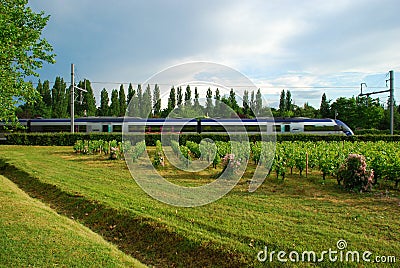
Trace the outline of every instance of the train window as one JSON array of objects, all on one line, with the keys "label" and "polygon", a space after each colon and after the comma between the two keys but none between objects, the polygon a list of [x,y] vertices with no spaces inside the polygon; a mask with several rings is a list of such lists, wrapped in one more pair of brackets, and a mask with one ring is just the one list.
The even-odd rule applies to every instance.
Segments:
[{"label": "train window", "polygon": [[129,125],[128,128],[128,132],[143,132],[144,128],[143,130],[143,126],[133,125]]},{"label": "train window", "polygon": [[220,125],[202,125],[202,132],[226,132],[226,128],[225,130],[224,126]]},{"label": "train window", "polygon": [[87,129],[86,125],[78,125],[78,132],[86,132],[87,130]]},{"label": "train window", "polygon": [[197,130],[197,125],[184,125],[181,131],[182,132],[196,132]]},{"label": "train window", "polygon": [[45,126],[32,126],[32,132],[37,132],[35,131],[42,132],[69,132],[70,130],[70,126],[68,125],[63,125],[59,126],[55,125],[47,125]]},{"label": "train window", "polygon": [[103,125],[102,128],[102,132],[109,132],[109,126],[107,125]]},{"label": "train window", "polygon": [[304,130],[305,132],[310,131],[335,131],[335,126],[331,125],[333,126],[319,125],[304,125]]},{"label": "train window", "polygon": [[281,126],[279,125],[274,125],[274,131],[277,132],[281,132]]},{"label": "train window", "polygon": [[343,131],[343,127],[338,125],[335,125],[334,128],[335,131]]},{"label": "train window", "polygon": [[113,128],[113,132],[122,132],[122,125],[114,125]]},{"label": "train window", "polygon": [[290,125],[285,125],[284,128],[284,132],[290,132]]},{"label": "train window", "polygon": [[246,125],[245,128],[247,132],[260,132],[260,127],[257,125]]}]

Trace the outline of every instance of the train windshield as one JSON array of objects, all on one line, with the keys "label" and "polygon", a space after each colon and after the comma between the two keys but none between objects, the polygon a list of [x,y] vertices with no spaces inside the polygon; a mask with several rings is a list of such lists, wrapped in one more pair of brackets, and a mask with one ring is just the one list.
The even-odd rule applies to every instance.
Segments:
[{"label": "train windshield", "polygon": [[354,135],[353,131],[343,122],[339,120],[335,120],[335,121],[337,125],[342,127],[344,133],[348,136]]}]

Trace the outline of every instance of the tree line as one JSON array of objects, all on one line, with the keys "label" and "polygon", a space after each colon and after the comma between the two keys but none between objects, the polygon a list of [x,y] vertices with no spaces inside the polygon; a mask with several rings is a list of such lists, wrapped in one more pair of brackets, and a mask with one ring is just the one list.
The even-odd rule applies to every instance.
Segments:
[{"label": "tree line", "polygon": [[[77,117],[90,116],[124,116],[164,118],[168,117],[230,117],[253,118],[257,116],[292,117],[327,118],[338,118],[354,129],[389,129],[389,110],[382,105],[379,99],[374,99],[370,97],[353,97],[349,98],[341,97],[334,101],[328,100],[326,94],[322,95],[319,110],[305,102],[302,106],[294,105],[290,90],[281,90],[278,108],[268,108],[263,106],[261,93],[260,89],[250,92],[245,90],[242,96],[237,96],[233,87],[228,94],[222,95],[217,87],[214,92],[208,87],[204,100],[200,101],[200,95],[197,86],[193,90],[188,84],[185,88],[172,86],[169,92],[166,108],[162,109],[161,102],[160,89],[157,83],[152,89],[149,84],[143,89],[139,83],[135,88],[130,83],[128,88],[127,95],[123,84],[120,85],[119,90],[113,89],[110,93],[105,87],[100,93],[100,106],[96,107],[96,102],[90,80],[79,81],[77,86],[87,91],[76,94],[75,111]],[[41,96],[35,103],[26,103],[18,108],[17,114],[18,118],[68,118],[70,114],[70,89],[62,77],[56,77],[53,87],[51,89],[49,80],[43,82],[39,81],[36,90]],[[395,128],[400,129],[400,106],[395,111]]]}]

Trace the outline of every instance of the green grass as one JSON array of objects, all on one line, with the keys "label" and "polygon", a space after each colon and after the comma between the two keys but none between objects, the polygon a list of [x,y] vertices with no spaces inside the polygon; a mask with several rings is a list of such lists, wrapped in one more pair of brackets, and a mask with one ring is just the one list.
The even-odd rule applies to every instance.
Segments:
[{"label": "green grass", "polygon": [[[84,156],[73,154],[70,147],[36,147],[0,146],[0,158],[13,167],[3,168],[3,173],[32,195],[48,202],[58,211],[76,219],[119,246],[123,250],[145,263],[160,266],[267,266],[268,263],[259,263],[256,258],[258,252],[267,246],[270,251],[299,251],[312,250],[316,252],[336,248],[336,241],[344,238],[348,244],[348,250],[371,251],[374,255],[400,256],[400,221],[399,217],[400,207],[399,191],[385,185],[371,193],[358,194],[346,192],[336,185],[336,180],[332,178],[322,181],[320,174],[315,172],[307,178],[289,174],[283,183],[272,174],[256,192],[248,193],[246,180],[250,179],[255,167],[251,164],[241,182],[225,197],[211,204],[195,208],[177,208],[159,202],[151,198],[136,185],[123,161],[110,161],[98,156]],[[219,173],[211,168],[209,172],[200,172],[193,180],[168,166],[159,171],[172,182],[188,185],[198,185],[211,181],[210,175]],[[358,266],[353,263],[334,263],[324,262],[317,265],[321,267],[337,267]],[[292,266],[308,266],[313,264],[302,263]]]},{"label": "green grass", "polygon": [[125,267],[129,266],[136,267],[145,267],[142,264],[120,251],[113,245],[105,241],[98,235],[76,222],[58,214],[42,203],[31,198],[17,187],[14,183],[0,175],[0,267],[50,267],[54,266],[61,267]]}]

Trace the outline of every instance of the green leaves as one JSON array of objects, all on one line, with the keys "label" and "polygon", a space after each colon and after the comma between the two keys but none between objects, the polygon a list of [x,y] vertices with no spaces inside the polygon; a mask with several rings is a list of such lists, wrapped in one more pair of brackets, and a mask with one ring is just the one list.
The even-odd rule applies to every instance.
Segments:
[{"label": "green leaves", "polygon": [[42,67],[44,62],[53,63],[55,55],[51,53],[53,48],[45,39],[41,38],[41,34],[49,19],[49,16],[45,16],[43,12],[39,13],[35,13],[27,6],[28,0],[0,0],[0,101],[0,120],[11,122],[15,121],[16,99],[18,99],[22,102],[36,100],[38,96],[31,83],[25,82],[23,79],[28,76],[37,76],[36,70]]}]

